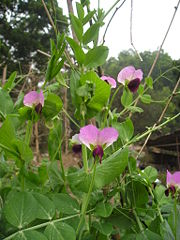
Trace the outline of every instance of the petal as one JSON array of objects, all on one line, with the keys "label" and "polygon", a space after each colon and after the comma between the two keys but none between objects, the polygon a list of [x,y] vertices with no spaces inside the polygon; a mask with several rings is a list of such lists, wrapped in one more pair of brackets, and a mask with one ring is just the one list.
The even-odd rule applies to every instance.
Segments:
[{"label": "petal", "polygon": [[44,97],[42,89],[39,94],[39,104],[40,102],[43,108],[44,105]]},{"label": "petal", "polygon": [[171,184],[172,184],[172,175],[167,169],[166,182],[167,186]]},{"label": "petal", "polygon": [[81,144],[80,140],[79,139],[79,134],[76,134],[72,136],[71,142],[74,144]]},{"label": "petal", "polygon": [[37,105],[39,102],[39,95],[36,91],[32,91],[30,92],[24,96],[24,98],[23,102],[25,106],[32,107],[33,105]]},{"label": "petal", "polygon": [[97,141],[99,130],[95,127],[97,126],[92,125],[88,125],[86,126],[81,128],[80,131],[79,136],[79,140],[91,150],[90,145],[96,146],[97,145]]},{"label": "petal", "polygon": [[111,78],[113,77],[105,76],[105,75],[101,77],[102,80],[107,81],[107,84],[108,82],[111,86],[111,88],[116,88],[116,83],[115,79]]},{"label": "petal", "polygon": [[141,79],[138,78],[134,79],[127,84],[129,85],[127,85],[129,89],[132,93],[135,93],[138,89],[140,84],[140,80]]},{"label": "petal", "polygon": [[124,68],[119,72],[117,79],[117,81],[123,84],[124,86],[125,84],[125,80],[130,80],[128,81],[132,80],[135,72],[135,68],[132,66],[128,66]]},{"label": "petal", "polygon": [[139,69],[135,71],[133,77],[133,79],[137,79],[136,78],[140,79],[140,82],[143,78],[143,73],[141,69]]},{"label": "petal", "polygon": [[102,146],[103,145],[105,144],[105,148],[106,148],[111,145],[111,144],[117,140],[118,136],[118,131],[116,129],[112,128],[105,128],[99,132],[97,144]]},{"label": "petal", "polygon": [[175,172],[172,176],[174,184],[180,187],[180,171],[176,171],[178,172]]}]

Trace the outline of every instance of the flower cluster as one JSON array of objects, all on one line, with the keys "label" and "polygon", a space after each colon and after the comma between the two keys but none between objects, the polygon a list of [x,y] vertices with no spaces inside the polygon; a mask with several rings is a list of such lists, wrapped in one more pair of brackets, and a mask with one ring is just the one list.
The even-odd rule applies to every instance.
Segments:
[{"label": "flower cluster", "polygon": [[41,89],[40,93],[36,92],[37,91],[32,91],[25,95],[24,98],[23,102],[25,106],[31,107],[32,108],[34,107],[36,112],[39,114],[40,112],[41,114],[42,108],[44,105],[44,97],[43,92]]},{"label": "flower cluster", "polygon": [[173,197],[176,191],[176,189],[179,189],[180,187],[180,171],[175,172],[172,174],[167,170],[166,180],[167,186],[167,188],[165,192],[166,196],[168,196],[171,191],[171,193]]},{"label": "flower cluster", "polygon": [[[130,91],[134,93],[137,91],[141,81],[143,78],[143,73],[141,69],[136,70],[133,66],[128,66],[124,68],[119,72],[117,79],[117,81],[125,86],[127,86]],[[110,87],[112,88],[116,88],[116,80],[109,76],[102,76],[101,79],[105,81],[112,86]]]}]

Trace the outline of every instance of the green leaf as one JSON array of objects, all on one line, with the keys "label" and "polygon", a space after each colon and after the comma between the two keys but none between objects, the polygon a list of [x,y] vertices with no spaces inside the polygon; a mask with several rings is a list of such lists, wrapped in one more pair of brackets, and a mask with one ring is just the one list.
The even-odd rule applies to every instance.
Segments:
[{"label": "green leaf", "polygon": [[106,82],[101,80],[97,75],[95,72],[91,71],[81,77],[80,82],[81,80],[82,85],[86,84],[86,82],[89,82],[95,84],[94,91],[90,100],[87,104],[87,117],[90,118],[97,114],[97,112],[101,111],[102,109],[106,104],[109,98],[111,89],[110,88],[110,87]]},{"label": "green leaf", "polygon": [[144,176],[149,183],[153,183],[157,178],[158,177],[158,173],[156,169],[150,166],[147,167],[143,170],[145,171],[141,171],[143,176]]},{"label": "green leaf", "polygon": [[179,239],[180,235],[180,206],[177,205],[175,209],[175,206],[174,208],[169,217],[168,216],[168,220],[169,226],[170,226],[175,237],[175,239]]},{"label": "green leaf", "polygon": [[85,60],[84,65],[88,68],[95,68],[104,64],[108,56],[109,49],[105,46],[99,46],[97,47],[92,48],[94,49],[89,50],[85,57]]},{"label": "green leaf", "polygon": [[80,3],[76,2],[76,7],[79,19],[82,21],[84,17],[84,12],[83,7]]},{"label": "green leaf", "polygon": [[11,239],[13,240],[47,240],[46,236],[44,235],[40,232],[33,230],[29,230],[31,231],[24,231],[24,232],[22,231],[20,232]]},{"label": "green leaf", "polygon": [[14,226],[20,228],[18,229],[22,229],[22,228],[30,223],[35,220],[36,216],[37,207],[37,203],[31,193],[25,192],[19,192],[13,191],[8,195],[8,199],[6,203],[5,202],[4,213],[6,218],[8,222]]},{"label": "green leaf", "polygon": [[136,206],[141,207],[148,202],[149,198],[148,197],[148,193],[145,186],[140,182],[134,181],[130,182],[126,187],[126,191],[125,189],[126,195],[126,196],[132,204],[136,204]]},{"label": "green leaf", "polygon": [[151,77],[147,77],[146,76],[145,81],[147,85],[150,89],[153,89],[153,79]]},{"label": "green leaf", "polygon": [[15,84],[14,85],[15,78],[16,80],[17,73],[15,70],[9,77],[6,83],[4,84],[3,89],[8,91],[9,92],[12,90]]},{"label": "green leaf", "polygon": [[110,235],[112,232],[113,231],[113,227],[111,223],[106,222],[102,223],[104,222],[98,222],[96,221],[92,223],[92,225],[95,229],[99,230],[97,231],[100,232],[105,235]]},{"label": "green leaf", "polygon": [[144,110],[142,108],[134,106],[127,106],[126,109],[133,113],[138,112],[138,113],[142,113]]},{"label": "green leaf", "polygon": [[12,113],[14,108],[13,106],[13,102],[10,96],[7,91],[3,90],[4,89],[0,89],[0,118],[1,116],[5,118],[7,114],[8,114]]},{"label": "green leaf", "polygon": [[15,139],[13,140],[12,141],[12,145],[13,147],[16,151],[19,156],[18,155],[18,160],[20,160],[20,159],[25,161],[26,162],[30,162],[33,158],[33,153],[31,149],[23,140]]},{"label": "green leaf", "polygon": [[50,130],[48,138],[48,148],[49,156],[51,161],[58,160],[60,158],[59,154],[60,148],[61,150],[62,136],[62,123],[59,119],[58,121],[56,121],[53,128],[51,129]]},{"label": "green leaf", "polygon": [[48,169],[49,182],[51,187],[53,190],[58,189],[64,185],[64,183],[61,172],[59,168],[59,162],[57,161],[53,161],[53,162],[49,164]]},{"label": "green leaf", "polygon": [[81,20],[77,18],[77,17],[72,14],[70,14],[70,18],[72,26],[77,37],[80,42],[81,42],[83,33],[83,26]]},{"label": "green leaf", "polygon": [[97,188],[101,188],[106,185],[109,184],[117,177],[122,173],[127,165],[128,161],[128,149],[124,149],[116,152],[110,156],[106,159],[102,161],[102,164],[99,164],[97,167],[95,178],[95,185]]},{"label": "green leaf", "polygon": [[128,90],[130,89],[124,88],[122,97],[121,98],[121,102],[124,107],[127,107],[132,103],[133,99],[133,94]]},{"label": "green leaf", "polygon": [[115,128],[118,130],[119,136],[121,140],[123,143],[127,143],[133,136],[134,132],[134,127],[132,122],[130,118],[127,118],[125,122],[119,123],[114,123],[113,126]]},{"label": "green leaf", "polygon": [[72,215],[70,214],[76,214],[80,212],[80,208],[78,202],[67,194],[59,193],[55,194],[54,193],[53,199],[54,205],[55,203],[56,209],[61,213],[68,214]]},{"label": "green leaf", "polygon": [[152,102],[151,95],[147,94],[145,94],[140,97],[140,98],[142,102],[146,104],[150,104]]},{"label": "green leaf", "polygon": [[59,223],[52,223],[46,227],[44,234],[47,236],[48,240],[76,240],[76,234],[73,228],[67,224],[65,223],[57,222]]},{"label": "green leaf", "polygon": [[80,45],[74,40],[72,38],[66,37],[66,39],[68,42],[74,53],[75,57],[79,64],[83,64],[85,59],[85,54],[82,49]]},{"label": "green leaf", "polygon": [[163,240],[174,240],[176,239],[174,235],[173,234],[172,230],[169,225],[167,221],[165,219],[163,223],[161,223],[160,229],[161,235],[163,238]]},{"label": "green leaf", "polygon": [[96,12],[96,10],[92,10],[94,11],[90,11],[84,18],[83,21],[83,25],[84,25],[90,21]]},{"label": "green leaf", "polygon": [[111,215],[113,208],[111,204],[107,202],[101,202],[97,204],[95,208],[95,213],[97,216],[104,217],[109,217]]},{"label": "green leaf", "polygon": [[142,95],[144,91],[144,86],[140,84],[137,91],[139,95]]},{"label": "green leaf", "polygon": [[36,214],[36,218],[43,219],[51,220],[55,214],[55,207],[52,201],[48,199],[49,198],[39,193],[33,193],[34,198],[35,198],[38,203],[38,208]]},{"label": "green leaf", "polygon": [[96,38],[99,32],[100,24],[98,23],[93,24],[84,34],[83,37],[83,43],[86,44],[87,44],[92,41]]},{"label": "green leaf", "polygon": [[44,108],[43,106],[42,112],[44,116],[46,119],[50,119],[56,116],[57,115],[58,115],[62,108],[63,104],[61,99],[60,98],[60,97],[53,93],[49,93],[44,103]]},{"label": "green leaf", "polygon": [[79,106],[81,103],[82,102],[81,97],[78,96],[76,92],[76,90],[79,86],[80,88],[80,77],[78,73],[74,71],[72,71],[70,79],[70,89],[72,102],[76,107],[80,107]]}]

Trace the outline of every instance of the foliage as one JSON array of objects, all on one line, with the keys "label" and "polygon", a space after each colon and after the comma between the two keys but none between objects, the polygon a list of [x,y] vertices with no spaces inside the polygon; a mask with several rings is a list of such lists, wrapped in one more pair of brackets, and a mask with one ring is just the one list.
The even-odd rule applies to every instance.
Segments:
[{"label": "foliage", "polygon": [[[166,187],[161,184],[155,184],[159,174],[156,169],[150,166],[142,170],[138,168],[135,155],[132,150],[131,146],[141,140],[149,134],[164,127],[170,122],[179,117],[180,113],[170,117],[155,127],[149,128],[141,134],[134,131],[136,125],[131,117],[134,112],[141,113],[143,109],[135,104],[136,97],[149,106],[154,96],[145,91],[154,87],[152,79],[146,78],[146,88],[141,81],[138,91],[134,94],[130,90],[126,81],[124,85],[119,84],[113,93],[110,85],[97,74],[97,70],[104,64],[108,55],[108,47],[98,44],[99,31],[104,22],[106,15],[103,9],[90,11],[90,1],[82,1],[76,5],[77,15],[70,14],[71,24],[75,32],[77,40],[56,31],[56,39],[51,41],[51,55],[47,68],[44,83],[42,87],[43,95],[43,101],[30,98],[31,104],[27,105],[21,96],[16,103],[11,98],[9,91],[15,88],[14,81],[16,73],[12,73],[5,85],[0,87],[0,120],[1,124],[0,131],[0,239],[8,240],[13,239],[63,240],[112,239],[156,239],[160,240],[180,238],[179,227],[180,222],[179,183],[168,187],[168,197]],[[62,149],[63,135],[62,118],[64,112],[76,126],[79,133],[76,144],[81,144],[82,152],[82,167],[65,169],[62,160]],[[34,164],[30,141],[33,127],[41,119],[49,129],[48,146],[49,158],[36,165]],[[60,71],[63,67],[65,60],[69,67],[70,75],[70,92],[75,111],[73,119],[63,110],[63,101],[55,92],[62,87],[68,87],[64,76]],[[93,117],[100,131],[96,129],[96,134],[89,132],[82,138],[82,130]],[[66,44],[73,51],[75,61],[71,61],[65,49]],[[118,95],[121,109],[113,109],[113,104]],[[121,70],[119,65],[116,73]],[[143,74],[147,76],[145,69]],[[112,135],[112,129],[116,134]],[[164,92],[168,91],[165,86]],[[36,92],[36,97],[40,96]]]}]

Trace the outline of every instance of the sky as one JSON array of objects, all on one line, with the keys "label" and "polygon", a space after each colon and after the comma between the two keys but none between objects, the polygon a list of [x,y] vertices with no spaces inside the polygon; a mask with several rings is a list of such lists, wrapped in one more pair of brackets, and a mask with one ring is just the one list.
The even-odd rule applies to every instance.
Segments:
[{"label": "sky", "polygon": [[[133,0],[133,27],[132,31],[133,37],[133,42],[138,52],[149,51],[153,51],[157,50],[160,46],[164,37],[174,12],[175,8],[179,0]],[[120,52],[124,50],[127,50],[132,48],[130,41],[130,20],[131,0],[127,0],[124,4],[117,12],[111,23],[105,38],[105,45],[109,47],[109,57],[117,57]],[[173,59],[180,59],[180,5],[176,14],[176,15],[169,33],[165,42],[163,46],[164,51],[168,53]],[[115,0],[100,0],[100,6],[106,11],[117,1]],[[114,11],[114,9],[105,20],[105,25],[102,29],[100,33],[100,40],[101,40],[105,30],[107,24],[110,18]],[[68,13],[66,0],[58,0],[59,4],[63,9],[64,14]],[[98,0],[91,0],[91,9],[97,8]],[[121,0],[117,6],[118,6],[124,1]],[[79,1],[72,0],[74,3]]]}]

